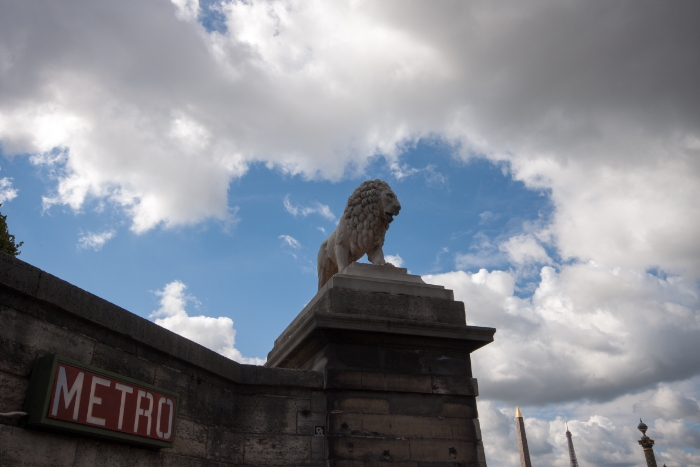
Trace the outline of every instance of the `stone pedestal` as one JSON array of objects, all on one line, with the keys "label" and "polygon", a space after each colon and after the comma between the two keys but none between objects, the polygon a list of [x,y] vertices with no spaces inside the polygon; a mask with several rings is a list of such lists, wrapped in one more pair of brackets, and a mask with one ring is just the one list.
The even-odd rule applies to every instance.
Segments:
[{"label": "stone pedestal", "polygon": [[332,465],[340,466],[387,461],[416,465],[445,463],[486,466],[476,406],[478,384],[471,371],[470,353],[493,341],[495,329],[466,325],[463,303],[454,301],[452,291],[424,283],[419,276],[408,275],[405,269],[352,263],[342,274],[334,275],[276,341],[265,366],[315,370],[324,372],[326,459]]}]

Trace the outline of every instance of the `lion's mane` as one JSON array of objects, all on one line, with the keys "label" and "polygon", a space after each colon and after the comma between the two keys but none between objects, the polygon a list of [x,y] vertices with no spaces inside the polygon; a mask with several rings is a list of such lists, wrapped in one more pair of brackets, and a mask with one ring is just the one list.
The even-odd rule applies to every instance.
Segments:
[{"label": "lion's mane", "polygon": [[350,249],[351,253],[365,252],[371,249],[376,242],[382,240],[389,225],[380,209],[380,195],[383,190],[392,190],[386,182],[378,180],[366,181],[356,188],[348,200],[343,216],[346,220],[346,226],[350,241]]}]

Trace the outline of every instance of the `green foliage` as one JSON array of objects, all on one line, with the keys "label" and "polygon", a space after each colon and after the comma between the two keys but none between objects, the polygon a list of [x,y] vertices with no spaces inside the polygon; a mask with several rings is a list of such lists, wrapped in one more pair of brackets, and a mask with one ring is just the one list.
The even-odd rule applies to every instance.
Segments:
[{"label": "green foliage", "polygon": [[[21,242],[17,244],[15,242],[15,236],[10,234],[7,227],[6,218],[7,216],[0,215],[0,251],[14,256],[18,256],[21,252],[17,249],[22,246],[24,242]],[[0,203],[0,208],[2,205]]]}]

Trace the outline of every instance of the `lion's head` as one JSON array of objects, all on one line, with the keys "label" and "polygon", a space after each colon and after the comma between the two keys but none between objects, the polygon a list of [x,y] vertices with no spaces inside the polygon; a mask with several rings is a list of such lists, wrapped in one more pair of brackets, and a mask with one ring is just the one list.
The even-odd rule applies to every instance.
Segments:
[{"label": "lion's head", "polygon": [[349,198],[343,215],[349,233],[350,243],[350,251],[354,253],[365,252],[374,247],[383,243],[385,233],[394,216],[399,214],[401,206],[395,194],[386,182],[379,180],[370,180],[362,183]]}]

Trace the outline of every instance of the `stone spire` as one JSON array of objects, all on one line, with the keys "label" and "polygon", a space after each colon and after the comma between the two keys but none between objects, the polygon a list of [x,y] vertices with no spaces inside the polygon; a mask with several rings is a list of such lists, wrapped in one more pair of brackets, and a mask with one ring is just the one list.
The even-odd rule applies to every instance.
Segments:
[{"label": "stone spire", "polygon": [[523,416],[518,406],[516,408],[515,420],[516,426],[516,431],[517,435],[520,458],[520,467],[531,467],[531,463],[530,458],[525,429]]},{"label": "stone spire", "polygon": [[579,467],[576,456],[572,440],[572,436],[571,433],[568,428],[568,424],[567,422],[566,429],[566,434],[568,446],[570,461],[570,467]]},{"label": "stone spire", "polygon": [[637,428],[642,432],[643,436],[638,442],[643,448],[646,461],[648,467],[657,467],[657,465],[653,449],[654,441],[645,435],[648,428],[643,422],[640,417],[640,423]]}]

